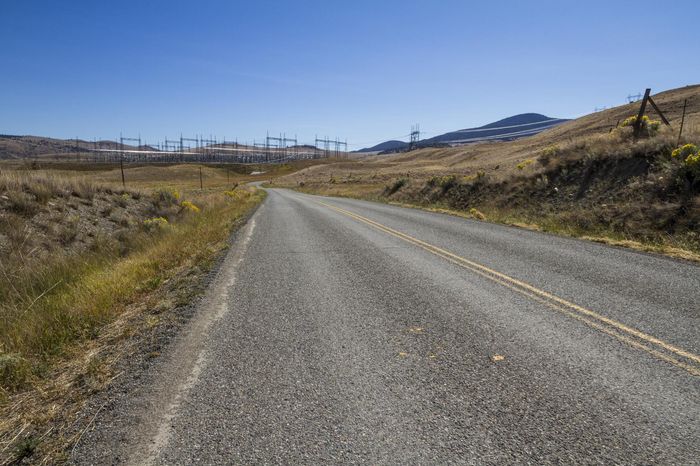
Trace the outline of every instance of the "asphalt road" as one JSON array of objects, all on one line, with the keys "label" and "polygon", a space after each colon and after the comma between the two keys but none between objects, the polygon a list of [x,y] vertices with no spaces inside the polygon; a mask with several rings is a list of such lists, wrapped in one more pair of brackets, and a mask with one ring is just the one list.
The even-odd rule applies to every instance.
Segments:
[{"label": "asphalt road", "polygon": [[72,458],[75,463],[152,463],[156,464],[293,463],[439,464],[452,463],[638,463],[691,464],[700,462],[700,266],[611,247],[433,213],[359,201],[311,196],[284,190],[269,190],[269,197],[241,234],[191,324],[160,364],[100,414]]}]

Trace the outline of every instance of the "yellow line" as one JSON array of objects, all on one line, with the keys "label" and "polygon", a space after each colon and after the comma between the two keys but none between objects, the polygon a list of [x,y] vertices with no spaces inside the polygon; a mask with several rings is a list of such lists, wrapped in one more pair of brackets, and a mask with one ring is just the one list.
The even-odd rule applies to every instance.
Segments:
[{"label": "yellow line", "polygon": [[[645,351],[658,358],[684,369],[696,376],[700,376],[700,369],[671,357],[630,338],[632,336],[694,362],[700,363],[700,357],[694,354],[619,322],[577,305],[529,284],[430,244],[350,211],[319,201],[315,201],[319,204],[374,227],[398,238],[420,247],[455,264],[468,269],[478,274],[529,297],[571,317],[575,318],[598,330],[610,335],[632,346]],[[614,328],[606,328],[603,324]]]}]

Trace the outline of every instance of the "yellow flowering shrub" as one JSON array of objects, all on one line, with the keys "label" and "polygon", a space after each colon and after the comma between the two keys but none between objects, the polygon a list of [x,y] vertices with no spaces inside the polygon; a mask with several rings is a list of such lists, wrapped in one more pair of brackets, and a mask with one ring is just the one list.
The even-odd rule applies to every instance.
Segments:
[{"label": "yellow flowering shrub", "polygon": [[522,170],[533,163],[534,163],[534,160],[532,159],[527,159],[523,161],[516,165],[516,167],[518,170]]},{"label": "yellow flowering shrub", "polygon": [[164,228],[168,225],[168,220],[163,217],[156,217],[154,218],[143,220],[143,224],[146,229],[150,231],[158,230]]},{"label": "yellow flowering shrub", "polygon": [[182,209],[183,210],[189,212],[195,213],[199,213],[200,212],[200,208],[191,202],[189,201],[182,201],[180,205]]},{"label": "yellow flowering shrub", "polygon": [[552,157],[557,155],[559,151],[559,147],[556,145],[552,145],[545,147],[541,152],[541,156],[546,157]]},{"label": "yellow flowering shrub", "polygon": [[[660,127],[661,122],[658,120],[652,120],[647,115],[642,116],[641,129],[646,131],[651,137],[657,132]],[[637,121],[637,116],[630,116],[624,120],[621,124],[622,127],[634,126]]]},{"label": "yellow flowering shrub", "polygon": [[684,161],[690,156],[698,152],[698,147],[694,144],[688,143],[672,151],[672,157]]},{"label": "yellow flowering shrub", "polygon": [[680,161],[681,162],[686,174],[690,175],[690,177],[700,181],[700,150],[696,144],[688,143],[673,150],[671,154],[672,158]]},{"label": "yellow flowering shrub", "polygon": [[686,166],[693,168],[697,171],[698,170],[700,170],[700,152],[697,153],[693,154],[692,154],[687,157],[685,161]]},{"label": "yellow flowering shrub", "polygon": [[470,208],[469,212],[472,217],[479,220],[485,220],[486,218],[486,216],[476,208]]}]

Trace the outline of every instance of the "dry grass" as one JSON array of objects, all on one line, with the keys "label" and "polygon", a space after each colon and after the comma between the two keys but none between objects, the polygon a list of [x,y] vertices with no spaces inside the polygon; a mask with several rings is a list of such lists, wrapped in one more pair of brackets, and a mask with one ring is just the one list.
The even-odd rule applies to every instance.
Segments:
[{"label": "dry grass", "polygon": [[634,141],[630,127],[616,127],[618,122],[634,113],[639,105],[627,105],[581,118],[531,137],[516,141],[487,143],[455,148],[429,148],[386,157],[370,157],[357,162],[345,162],[310,168],[280,179],[279,184],[310,193],[357,198],[415,206],[513,225],[587,239],[695,260],[700,254],[700,178],[670,154],[678,145],[678,126],[684,98],[691,98],[681,144],[700,142],[700,86],[695,86],[660,94],[654,98],[672,122],[673,128],[661,127],[655,135]]},{"label": "dry grass", "polygon": [[[171,188],[183,191],[200,189],[200,169],[201,169],[203,189],[224,188],[253,181],[268,181],[278,177],[287,175],[302,169],[318,165],[323,165],[336,162],[336,159],[319,159],[295,161],[283,164],[263,164],[257,165],[223,164],[208,165],[202,164],[126,164],[124,170],[127,189],[137,190],[163,188]],[[30,172],[38,175],[64,179],[73,179],[88,183],[112,186],[116,189],[122,188],[121,171],[118,164],[88,163],[12,160],[8,161],[0,161],[0,172]]]},{"label": "dry grass", "polygon": [[[373,179],[383,184],[392,179],[409,175],[413,178],[447,175],[470,176],[482,171],[493,180],[506,180],[513,176],[518,176],[535,168],[540,164],[533,164],[523,170],[517,168],[518,164],[529,159],[537,160],[547,148],[554,146],[566,146],[578,140],[607,135],[625,118],[637,113],[640,104],[636,103],[617,107],[582,117],[530,137],[508,142],[488,142],[448,148],[427,148],[389,156],[369,156],[357,161],[346,161],[310,167],[294,174],[279,182],[293,185],[325,182],[332,177],[340,180],[348,176],[359,177],[365,183]],[[700,133],[700,86],[696,85],[664,92],[654,95],[654,100],[665,113],[673,126],[675,135],[679,127],[684,100],[689,99],[684,129],[685,134]],[[651,112],[650,117],[657,119]]]},{"label": "dry grass", "polygon": [[[0,395],[0,465],[27,455],[52,462],[58,459],[66,445],[74,441],[68,421],[80,408],[91,391],[106,386],[111,378],[110,368],[124,353],[122,346],[135,327],[127,323],[135,319],[147,327],[156,325],[163,311],[191,299],[190,294],[180,295],[194,277],[201,277],[225,247],[232,228],[249,211],[260,202],[264,193],[253,188],[236,188],[234,197],[219,189],[194,190],[175,194],[173,189],[148,190],[141,192],[114,192],[114,188],[90,181],[85,177],[51,175],[44,173],[3,173],[0,177],[0,206],[20,211],[11,213],[12,227],[2,226],[10,235],[0,233],[13,246],[0,259]],[[76,248],[65,254],[54,253],[36,261],[21,243],[28,240],[21,230],[37,223],[37,217],[51,215],[71,202],[100,200],[109,192],[114,211],[124,211],[119,221],[129,226],[94,241],[88,248]],[[49,231],[46,237],[69,244],[76,233],[77,223],[65,222],[58,229]],[[137,208],[168,219],[153,229],[143,224],[144,216],[132,213]],[[105,221],[105,209],[89,206],[95,217],[92,221]],[[19,201],[13,197],[17,192],[26,195]],[[157,315],[149,312],[157,308]]]}]

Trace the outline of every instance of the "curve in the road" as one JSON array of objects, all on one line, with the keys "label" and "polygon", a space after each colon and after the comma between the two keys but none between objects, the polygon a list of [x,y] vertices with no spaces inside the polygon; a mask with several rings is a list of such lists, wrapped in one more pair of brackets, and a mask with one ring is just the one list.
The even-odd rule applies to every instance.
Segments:
[{"label": "curve in the road", "polygon": [[[554,295],[522,281],[470,260],[355,213],[321,201],[315,201],[320,205],[333,210],[421,248],[440,257],[498,283],[580,321],[597,330],[605,333],[631,346],[644,351],[657,358],[687,371],[694,376],[700,376],[700,356],[683,349],[610,318]],[[686,362],[677,357],[686,359]]]}]

